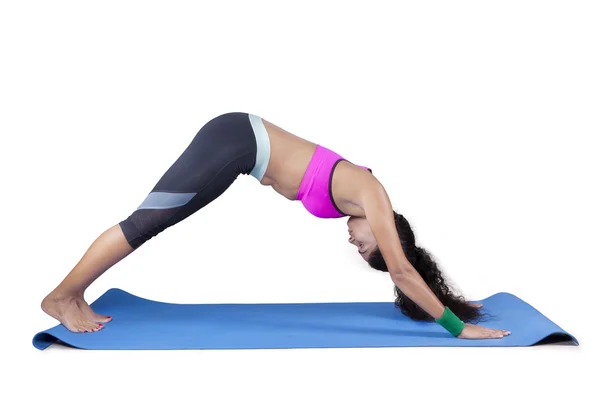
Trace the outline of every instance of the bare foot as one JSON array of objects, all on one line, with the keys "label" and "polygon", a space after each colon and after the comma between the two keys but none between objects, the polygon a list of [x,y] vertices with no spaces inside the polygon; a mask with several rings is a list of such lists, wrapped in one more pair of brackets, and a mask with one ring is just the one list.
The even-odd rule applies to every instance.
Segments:
[{"label": "bare foot", "polygon": [[[42,310],[65,326],[69,330],[73,332],[94,332],[103,328],[102,324],[97,322],[88,316],[90,312],[94,315],[103,316],[93,313],[85,301],[82,296],[61,296],[52,292],[42,301],[41,306]],[[90,310],[86,311],[86,306]]]},{"label": "bare foot", "polygon": [[78,307],[82,310],[87,318],[93,322],[104,323],[110,322],[113,319],[109,316],[105,316],[94,312],[91,307],[87,304],[83,298],[77,298],[77,303]]}]

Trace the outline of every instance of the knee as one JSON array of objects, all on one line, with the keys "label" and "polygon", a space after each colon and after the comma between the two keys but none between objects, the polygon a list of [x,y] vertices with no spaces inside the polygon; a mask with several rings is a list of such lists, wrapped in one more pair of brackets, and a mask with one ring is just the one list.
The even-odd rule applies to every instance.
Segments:
[{"label": "knee", "polygon": [[165,210],[143,210],[137,210],[124,220],[119,223],[127,241],[133,249],[136,249],[149,240],[163,231],[168,227],[170,217],[172,213],[166,213]]},{"label": "knee", "polygon": [[128,243],[134,250],[138,248],[152,237],[154,235],[149,235],[139,230],[131,215],[126,219],[121,221],[119,224],[126,239]]}]

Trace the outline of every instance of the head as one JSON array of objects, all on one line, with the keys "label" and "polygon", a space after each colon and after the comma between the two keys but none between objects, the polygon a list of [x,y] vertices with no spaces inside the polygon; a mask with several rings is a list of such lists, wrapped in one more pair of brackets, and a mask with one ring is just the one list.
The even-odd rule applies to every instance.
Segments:
[{"label": "head", "polygon": [[347,222],[348,228],[348,232],[350,236],[348,240],[351,244],[355,245],[360,256],[367,262],[369,258],[377,248],[377,243],[374,237],[369,224],[366,218],[358,217],[350,217]]},{"label": "head", "polygon": [[[473,307],[461,296],[453,292],[432,255],[424,249],[416,245],[414,233],[408,221],[400,214],[394,212],[394,221],[404,253],[411,264],[443,304],[448,307],[460,318],[466,322],[477,322],[483,315],[481,309]],[[370,267],[379,271],[388,272],[387,266],[371,230],[367,218],[357,217],[350,217],[347,223],[350,236],[349,242],[357,247],[357,251]],[[433,320],[430,316],[411,300],[403,294],[399,288],[395,286],[395,305],[406,315],[415,320]]]}]

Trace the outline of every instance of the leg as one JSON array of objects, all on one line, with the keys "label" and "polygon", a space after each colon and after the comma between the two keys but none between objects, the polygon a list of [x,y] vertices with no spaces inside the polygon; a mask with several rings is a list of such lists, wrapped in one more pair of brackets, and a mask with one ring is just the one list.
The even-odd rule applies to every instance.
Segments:
[{"label": "leg", "polygon": [[114,225],[99,236],[91,245],[77,264],[58,286],[42,301],[41,307],[45,312],[59,321],[68,329],[74,332],[97,331],[103,327],[102,323],[110,321],[110,317],[96,314],[84,300],[84,290],[103,273],[134,250],[128,243],[123,234],[119,225]]},{"label": "leg", "polygon": [[83,295],[88,286],[107,270],[154,236],[191,215],[221,195],[235,180],[240,173],[249,174],[254,165],[256,156],[256,145],[247,114],[243,113],[228,113],[209,121],[198,133],[188,147],[162,177],[141,205],[126,219],[106,230],[94,241],[79,262],[67,276],[42,302],[42,309],[73,332],[94,331],[102,329],[101,323],[110,321],[109,317],[96,314],[85,301]]}]

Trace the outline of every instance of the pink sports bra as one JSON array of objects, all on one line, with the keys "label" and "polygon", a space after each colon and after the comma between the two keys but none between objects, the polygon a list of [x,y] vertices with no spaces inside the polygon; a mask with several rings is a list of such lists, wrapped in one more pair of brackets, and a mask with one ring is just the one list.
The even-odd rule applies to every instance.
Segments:
[{"label": "pink sports bra", "polygon": [[[343,160],[348,161],[336,153],[324,147],[317,145],[300,185],[296,200],[301,200],[305,208],[313,215],[320,218],[338,218],[347,216],[341,212],[334,202],[331,187],[333,172],[338,163]],[[371,169],[363,166],[363,168],[371,172]]]}]

